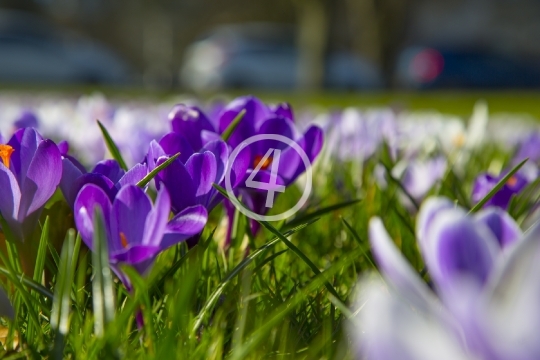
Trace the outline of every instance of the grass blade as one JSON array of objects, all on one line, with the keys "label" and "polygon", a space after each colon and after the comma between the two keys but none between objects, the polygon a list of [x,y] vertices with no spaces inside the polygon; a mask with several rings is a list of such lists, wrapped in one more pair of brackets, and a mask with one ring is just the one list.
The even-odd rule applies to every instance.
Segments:
[{"label": "grass blade", "polygon": [[[317,275],[304,287],[291,298],[278,307],[268,318],[265,322],[264,326],[258,328],[254,332],[242,345],[234,349],[231,359],[243,359],[247,357],[252,353],[256,346],[268,338],[269,334],[275,326],[282,322],[289,313],[295,310],[298,305],[305,300],[308,294],[316,290],[325,283],[328,283],[328,279],[343,268],[356,259],[362,249],[358,249],[344,257],[339,261],[335,263],[323,272]],[[339,298],[336,299],[341,302]]]},{"label": "grass blade", "polygon": [[109,265],[107,242],[104,220],[102,212],[100,208],[96,207],[94,211],[94,233],[93,244],[94,248],[92,254],[93,276],[92,286],[94,317],[94,330],[97,337],[102,337],[104,333],[106,325],[114,318],[114,311],[115,307],[114,300],[114,292],[111,271]]},{"label": "grass blade", "polygon": [[118,147],[103,124],[98,120],[97,121],[98,125],[101,131],[107,147],[113,158],[117,161],[121,168],[127,171],[129,169],[128,168],[122,156]]},{"label": "grass blade", "polygon": [[180,153],[177,153],[158,166],[144,177],[144,178],[137,183],[137,186],[144,188],[159,172],[167,167],[175,160],[180,156]]},{"label": "grass blade", "polygon": [[71,292],[74,275],[74,267],[73,262],[76,260],[73,255],[75,252],[75,230],[69,229],[65,239],[60,258],[60,266],[55,287],[55,295],[53,303],[51,322],[51,326],[56,332],[52,353],[52,357],[56,359],[62,359],[63,357],[65,342],[66,337],[69,331],[69,319],[71,304]]},{"label": "grass blade", "polygon": [[325,207],[316,210],[312,212],[306,214],[302,214],[285,223],[283,228],[290,228],[302,223],[303,223],[312,219],[319,218],[324,215],[331,212],[351,206],[356,204],[363,200],[360,199],[351,200],[338,203]]},{"label": "grass blade", "polygon": [[[306,263],[316,275],[320,275],[320,271],[314,263],[298,248],[291,242],[282,233],[269,223],[262,220],[254,219],[271,232],[287,246],[291,250],[302,260]],[[340,297],[331,284],[328,281],[325,285],[329,292],[337,298],[340,299]],[[228,199],[228,195],[227,191],[218,185],[216,183],[212,185],[224,196]]]},{"label": "grass blade", "polygon": [[[245,268],[256,259],[266,252],[266,250],[277,244],[280,240],[276,237],[254,251],[232,270],[222,281],[210,296],[198,315],[192,330],[192,335],[194,335],[203,322],[209,315],[215,304],[231,280],[241,272]],[[308,222],[308,223],[300,225],[293,229],[292,229],[285,233],[285,236],[289,236],[297,232],[311,224],[313,222]]]},{"label": "grass blade", "polygon": [[247,110],[243,109],[242,109],[229,125],[222,134],[222,136],[221,136],[224,141],[228,141],[231,136],[238,125],[243,118]]}]

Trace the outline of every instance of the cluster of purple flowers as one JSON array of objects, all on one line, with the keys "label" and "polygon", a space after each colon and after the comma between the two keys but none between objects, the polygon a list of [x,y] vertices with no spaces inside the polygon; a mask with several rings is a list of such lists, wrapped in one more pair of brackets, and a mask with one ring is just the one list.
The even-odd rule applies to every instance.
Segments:
[{"label": "cluster of purple flowers", "polygon": [[[195,243],[206,224],[209,212],[224,199],[212,185],[223,185],[226,171],[230,169],[232,188],[238,193],[242,192],[244,201],[252,210],[264,213],[264,197],[255,189],[247,189],[243,181],[257,166],[269,148],[280,148],[283,153],[276,176],[280,184],[289,185],[306,169],[298,154],[290,146],[272,141],[262,141],[247,147],[238,155],[233,163],[229,163],[229,157],[234,148],[250,137],[261,134],[278,134],[294,141],[306,152],[310,161],[314,160],[322,148],[323,137],[321,128],[312,125],[302,135],[295,126],[292,110],[286,103],[271,107],[254,97],[249,96],[236,99],[219,112],[209,117],[198,106],[176,105],[168,115],[173,129],[158,141],[153,140],[147,145],[148,151],[141,161],[128,169],[123,169],[116,160],[101,160],[89,172],[69,151],[69,145],[64,141],[57,144],[41,136],[33,126],[37,125],[37,119],[27,112],[17,123],[17,129],[7,143],[0,142],[0,213],[13,236],[22,244],[31,237],[45,205],[59,187],[67,202],[72,209],[76,226],[83,240],[89,248],[93,249],[95,208],[99,208],[104,218],[111,267],[129,288],[129,283],[120,270],[120,264],[130,264],[144,275],[160,252],[186,239]],[[154,177],[157,194],[154,202],[147,192],[148,186],[142,186],[140,182],[154,169],[178,153],[178,157]],[[257,173],[259,181],[269,177],[270,157]],[[231,125],[232,119],[243,116],[225,142],[221,135]],[[232,205],[227,203],[227,209],[231,211]]]}]

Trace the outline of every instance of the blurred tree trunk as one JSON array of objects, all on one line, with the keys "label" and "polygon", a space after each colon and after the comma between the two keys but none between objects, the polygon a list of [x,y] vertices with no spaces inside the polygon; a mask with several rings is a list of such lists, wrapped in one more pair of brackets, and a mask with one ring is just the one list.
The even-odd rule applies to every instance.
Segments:
[{"label": "blurred tree trunk", "polygon": [[323,0],[297,0],[296,4],[298,16],[298,73],[297,84],[299,88],[306,90],[316,90],[322,88],[324,80],[325,60],[325,56],[328,28],[328,21]]},{"label": "blurred tree trunk", "polygon": [[376,9],[375,0],[345,0],[346,3],[349,25],[351,32],[352,51],[367,58],[378,66],[382,66],[382,49],[381,38],[379,28],[379,15]]}]

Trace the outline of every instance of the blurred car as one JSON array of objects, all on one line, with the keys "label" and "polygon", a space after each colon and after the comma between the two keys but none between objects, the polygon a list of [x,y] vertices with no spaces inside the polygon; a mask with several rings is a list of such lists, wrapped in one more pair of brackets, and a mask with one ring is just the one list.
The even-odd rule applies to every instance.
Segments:
[{"label": "blurred car", "polygon": [[34,14],[18,11],[0,10],[0,82],[9,83],[73,83],[122,84],[130,81],[130,71],[128,66],[117,56],[103,45],[83,37],[66,29],[61,28]]},{"label": "blurred car", "polygon": [[[297,87],[299,54],[294,41],[295,35],[293,26],[273,24],[252,23],[248,24],[220,26],[188,47],[180,75],[180,82],[187,88],[197,90],[212,90],[226,88],[253,88],[292,89]],[[332,52],[325,57],[324,86],[330,88],[353,89],[373,89],[382,87],[383,83],[379,69],[362,58],[348,52]]]},{"label": "blurred car", "polygon": [[535,63],[530,63],[523,59],[479,49],[446,48],[430,47],[409,47],[398,57],[396,73],[398,86],[407,88],[422,89],[462,88],[494,89],[503,88],[531,88],[540,86],[540,69]]}]

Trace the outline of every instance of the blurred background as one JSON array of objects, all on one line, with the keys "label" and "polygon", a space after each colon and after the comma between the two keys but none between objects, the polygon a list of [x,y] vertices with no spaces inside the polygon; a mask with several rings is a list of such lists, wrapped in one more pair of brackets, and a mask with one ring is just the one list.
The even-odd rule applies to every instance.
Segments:
[{"label": "blurred background", "polygon": [[532,0],[208,0],[0,0],[0,85],[68,84],[118,86],[165,90],[184,90],[199,93],[236,89],[291,90],[318,90],[325,89],[349,91],[452,89],[527,89],[540,87],[540,1]]}]

